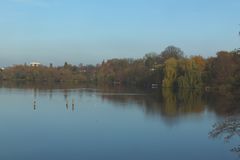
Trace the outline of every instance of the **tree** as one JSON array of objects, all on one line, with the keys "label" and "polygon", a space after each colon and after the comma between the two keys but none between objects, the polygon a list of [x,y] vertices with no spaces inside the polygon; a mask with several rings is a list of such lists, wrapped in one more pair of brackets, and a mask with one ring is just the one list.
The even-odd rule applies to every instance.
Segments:
[{"label": "tree", "polygon": [[193,60],[195,59],[185,59],[180,61],[178,67],[178,76],[177,80],[178,84],[178,87],[183,88],[197,88],[201,87],[202,83],[201,74],[201,67]]},{"label": "tree", "polygon": [[164,62],[168,59],[171,58],[175,58],[176,60],[181,59],[185,58],[184,57],[184,53],[181,49],[174,46],[168,46],[162,53],[161,51],[160,57],[162,61],[163,62]]},{"label": "tree", "polygon": [[151,53],[148,53],[144,56],[145,66],[149,68],[153,68],[154,66],[158,64],[159,60],[159,55],[158,54],[154,52],[149,52]]},{"label": "tree", "polygon": [[164,66],[164,78],[162,84],[163,87],[171,87],[169,88],[175,87],[176,80],[177,76],[177,60],[173,57],[165,61]]},{"label": "tree", "polygon": [[208,73],[209,81],[210,84],[216,86],[218,86],[218,88],[227,89],[231,88],[231,85],[234,81],[234,75],[238,64],[235,62],[234,58],[234,54],[231,53],[226,51],[221,51],[217,53],[217,57],[215,58],[211,58],[208,60],[206,68]]}]

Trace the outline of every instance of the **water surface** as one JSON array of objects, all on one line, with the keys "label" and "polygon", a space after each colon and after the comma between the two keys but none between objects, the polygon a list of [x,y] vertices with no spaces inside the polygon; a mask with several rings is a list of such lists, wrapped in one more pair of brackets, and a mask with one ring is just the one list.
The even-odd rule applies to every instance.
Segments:
[{"label": "water surface", "polygon": [[38,160],[54,160],[78,159],[90,160],[94,159],[98,160],[115,159],[131,160],[136,159],[143,160],[176,159],[195,160],[210,159],[225,160],[238,159],[239,132],[238,109],[239,104],[237,98],[232,96],[217,96],[200,92],[186,91],[172,92],[168,90],[150,92],[141,90],[136,90],[100,88],[77,88],[69,89],[58,87],[61,89],[43,89],[7,87],[0,88],[0,97],[1,101],[0,108],[0,159],[9,160],[26,160],[31,159]]}]

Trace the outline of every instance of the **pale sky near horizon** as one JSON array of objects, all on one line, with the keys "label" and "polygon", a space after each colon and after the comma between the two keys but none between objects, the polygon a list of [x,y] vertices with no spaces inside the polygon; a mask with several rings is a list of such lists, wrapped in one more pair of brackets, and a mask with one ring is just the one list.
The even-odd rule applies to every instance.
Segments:
[{"label": "pale sky near horizon", "polygon": [[214,56],[217,51],[224,50],[230,51],[236,48],[240,48],[240,36],[237,35],[240,30],[240,0],[120,0],[116,1],[110,0],[7,0],[0,0],[0,66],[4,67],[14,64],[19,64],[28,63],[32,61],[38,61],[47,65],[52,62],[55,65],[62,65],[66,61],[72,64],[92,64],[101,63],[103,59],[118,58],[136,58],[143,57],[145,53],[152,52],[161,53],[168,45],[174,45],[182,49],[186,55],[201,55],[205,57]]}]

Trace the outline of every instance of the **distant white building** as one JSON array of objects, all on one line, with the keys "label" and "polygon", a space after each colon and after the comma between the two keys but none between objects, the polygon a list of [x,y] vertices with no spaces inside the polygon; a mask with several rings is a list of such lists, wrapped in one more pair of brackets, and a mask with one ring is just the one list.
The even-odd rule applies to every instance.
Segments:
[{"label": "distant white building", "polygon": [[38,62],[32,62],[31,61],[30,66],[35,67],[37,67],[42,64]]}]

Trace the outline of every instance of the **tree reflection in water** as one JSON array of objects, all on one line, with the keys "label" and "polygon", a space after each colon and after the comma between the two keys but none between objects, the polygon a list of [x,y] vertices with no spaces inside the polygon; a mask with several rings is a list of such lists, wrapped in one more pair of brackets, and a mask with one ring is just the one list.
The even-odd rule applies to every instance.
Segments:
[{"label": "tree reflection in water", "polygon": [[194,114],[194,115],[203,113],[205,109],[205,102],[203,98],[201,90],[184,90],[174,91],[168,88],[168,89],[164,88],[166,89],[152,91],[148,92],[137,92],[125,92],[109,90],[105,90],[97,94],[97,95],[101,97],[103,101],[108,101],[114,103],[114,107],[129,107],[129,104],[137,104],[133,105],[139,108],[149,117],[159,117],[167,123],[170,124],[174,124],[178,123],[179,119],[180,118],[185,116]]},{"label": "tree reflection in water", "polygon": [[[213,129],[210,133],[209,131],[209,137],[213,138],[213,139],[217,138],[221,138],[223,137],[225,142],[230,142],[231,139],[236,136],[240,137],[240,118],[238,117],[230,117],[221,122],[216,123],[213,125]],[[240,145],[237,146],[232,148],[230,151],[238,154],[239,158],[240,156]]]}]

